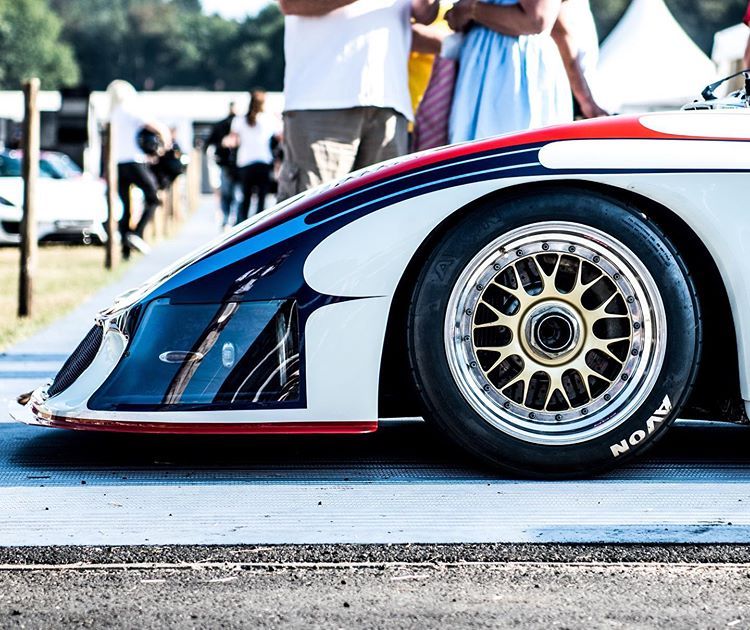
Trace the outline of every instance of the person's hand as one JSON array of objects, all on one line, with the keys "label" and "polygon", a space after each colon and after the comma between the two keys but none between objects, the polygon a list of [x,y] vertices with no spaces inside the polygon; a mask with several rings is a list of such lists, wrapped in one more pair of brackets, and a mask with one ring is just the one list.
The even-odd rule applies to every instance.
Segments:
[{"label": "person's hand", "polygon": [[605,110],[601,107],[600,107],[593,99],[589,101],[584,103],[580,103],[582,115],[587,119],[592,118],[609,116],[610,114]]},{"label": "person's hand", "polygon": [[229,149],[234,149],[238,148],[239,144],[239,139],[238,135],[234,133],[230,133],[230,134],[224,137],[221,142],[221,147]]},{"label": "person's hand", "polygon": [[451,29],[457,32],[462,32],[467,28],[474,18],[475,7],[477,0],[458,0],[446,14],[445,18]]}]

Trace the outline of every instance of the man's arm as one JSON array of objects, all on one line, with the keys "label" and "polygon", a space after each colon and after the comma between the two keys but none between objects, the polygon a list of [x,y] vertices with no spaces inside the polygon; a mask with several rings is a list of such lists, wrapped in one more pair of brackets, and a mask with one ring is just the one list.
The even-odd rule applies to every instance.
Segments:
[{"label": "man's arm", "polygon": [[288,15],[312,17],[323,16],[332,11],[355,2],[357,0],[279,0],[280,9],[284,15]]},{"label": "man's arm", "polygon": [[573,34],[569,29],[569,13],[565,10],[564,5],[551,33],[560,53],[572,91],[581,108],[584,117],[591,118],[608,115],[606,111],[597,104],[594,98],[579,59],[579,50]]},{"label": "man's arm", "polygon": [[160,136],[167,150],[172,146],[173,141],[172,134],[168,126],[156,120],[145,120],[143,126],[143,127]]},{"label": "man's arm", "polygon": [[433,23],[438,16],[439,4],[438,0],[412,0],[412,17],[416,23],[427,25]]},{"label": "man's arm", "polygon": [[431,54],[436,55],[440,53],[443,39],[447,35],[443,30],[434,26],[428,26],[415,23],[412,27],[412,40],[411,51],[414,52]]},{"label": "man's arm", "polygon": [[462,31],[473,21],[483,25],[497,32],[511,36],[516,36],[537,34],[551,30],[558,16],[560,9],[560,0],[519,0],[517,4],[505,5],[495,5],[475,0],[460,0],[446,16],[451,27],[457,31]]},{"label": "man's arm", "polygon": [[212,128],[210,134],[205,143],[205,148],[212,146],[218,147],[220,145],[221,141],[225,134],[222,128],[223,126],[221,122],[215,124]]}]

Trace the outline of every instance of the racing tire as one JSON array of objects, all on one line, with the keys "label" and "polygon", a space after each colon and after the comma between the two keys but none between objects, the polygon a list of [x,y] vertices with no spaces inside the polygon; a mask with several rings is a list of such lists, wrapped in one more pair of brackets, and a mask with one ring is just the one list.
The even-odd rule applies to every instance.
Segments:
[{"label": "racing tire", "polygon": [[428,256],[414,287],[409,308],[407,336],[410,366],[428,418],[454,442],[489,463],[517,475],[544,478],[576,477],[602,472],[626,462],[645,451],[665,433],[689,395],[699,364],[702,334],[698,297],[684,262],[665,234],[637,209],[611,196],[572,188],[552,188],[481,202],[445,231]]}]

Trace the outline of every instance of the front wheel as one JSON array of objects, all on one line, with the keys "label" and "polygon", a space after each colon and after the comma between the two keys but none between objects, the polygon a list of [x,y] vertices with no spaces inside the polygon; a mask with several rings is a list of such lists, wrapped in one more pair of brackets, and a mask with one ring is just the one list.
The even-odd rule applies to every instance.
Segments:
[{"label": "front wheel", "polygon": [[428,259],[415,287],[409,319],[409,352],[415,379],[430,417],[457,443],[488,461],[517,473],[551,477],[599,472],[630,459],[663,434],[687,396],[695,376],[700,350],[700,321],[695,293],[679,254],[660,230],[617,200],[584,191],[551,191],[488,203],[467,215],[442,238]]}]

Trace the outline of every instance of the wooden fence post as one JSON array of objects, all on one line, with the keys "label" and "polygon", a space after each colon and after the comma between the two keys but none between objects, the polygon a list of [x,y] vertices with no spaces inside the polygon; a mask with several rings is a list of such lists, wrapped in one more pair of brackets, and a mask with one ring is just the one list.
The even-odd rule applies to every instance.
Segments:
[{"label": "wooden fence post", "polygon": [[23,127],[23,162],[22,173],[24,182],[23,205],[23,215],[20,228],[21,236],[18,317],[31,317],[33,313],[33,288],[38,252],[36,208],[36,195],[39,170],[40,120],[37,98],[40,84],[39,78],[32,78],[23,83],[24,100],[25,104]]},{"label": "wooden fence post", "polygon": [[177,185],[173,186],[172,193],[172,212],[174,223],[179,224],[183,219],[181,207],[185,189],[186,176],[183,174],[178,178]]},{"label": "wooden fence post", "polygon": [[107,241],[105,251],[105,269],[114,269],[118,261],[117,239],[118,235],[117,224],[115,217],[119,202],[118,197],[117,167],[115,160],[114,144],[117,140],[111,124],[107,122],[106,131],[105,175],[107,184],[107,218],[106,225]]},{"label": "wooden fence post", "polygon": [[202,151],[196,148],[191,152],[191,156],[188,165],[188,171],[186,175],[188,192],[187,194],[188,204],[188,211],[191,215],[196,211],[199,204],[202,168]]}]

